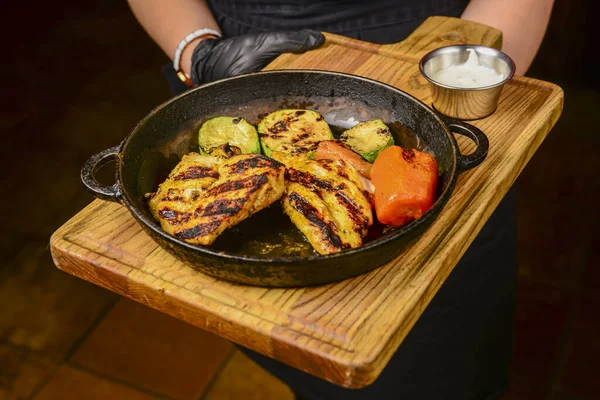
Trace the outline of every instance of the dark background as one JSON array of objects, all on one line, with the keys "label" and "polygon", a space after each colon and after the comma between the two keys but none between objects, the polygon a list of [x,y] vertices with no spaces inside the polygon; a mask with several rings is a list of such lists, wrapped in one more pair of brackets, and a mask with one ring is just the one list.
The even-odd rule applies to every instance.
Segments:
[{"label": "dark background", "polygon": [[[173,384],[158,388],[154,379],[130,378],[130,367],[114,373],[106,365],[139,365],[149,369],[148,376],[172,362],[182,371],[202,371],[207,352],[199,348],[200,362],[188,365],[173,357],[177,350],[165,348],[160,336],[153,343],[159,348],[151,361],[145,361],[146,349],[127,356],[129,364],[115,356],[101,368],[78,354],[108,318],[129,334],[136,331],[130,316],[141,314],[150,328],[154,317],[173,328],[164,337],[184,331],[194,347],[200,339],[218,340],[195,329],[136,308],[113,294],[62,273],[53,267],[47,240],[58,227],[92,200],[79,181],[79,169],[89,156],[117,144],[146,113],[169,97],[169,91],[159,69],[168,59],[137,23],[124,1],[106,0],[99,2],[23,2],[2,7],[2,112],[1,116],[3,189],[0,249],[4,258],[0,271],[0,398],[79,398],[73,385],[60,386],[60,378],[67,382],[88,382],[80,374],[86,374],[107,384],[152,397],[188,398],[201,397],[211,385],[195,388],[194,396],[168,388],[182,388],[177,379],[194,375],[172,374]],[[548,33],[529,76],[559,84],[565,90],[565,106],[561,118],[518,179],[519,269],[519,295],[513,387],[506,399],[600,399],[600,313],[600,264],[598,222],[600,116],[597,65],[589,59],[598,48],[596,5],[593,0],[579,1],[557,0]],[[114,347],[106,346],[107,358],[126,341],[125,334]],[[115,391],[114,398],[139,398]],[[224,355],[214,354],[210,360],[230,360]],[[220,368],[214,367],[206,376],[218,375]],[[53,389],[62,395],[48,395]]]}]

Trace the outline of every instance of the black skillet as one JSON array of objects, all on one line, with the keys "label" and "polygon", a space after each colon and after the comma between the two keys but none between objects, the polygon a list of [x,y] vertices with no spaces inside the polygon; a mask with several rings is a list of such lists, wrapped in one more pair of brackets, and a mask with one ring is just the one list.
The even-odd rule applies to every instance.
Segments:
[{"label": "black skillet", "polygon": [[[275,287],[307,286],[337,281],[372,270],[397,257],[408,245],[428,228],[448,202],[459,174],[480,164],[487,155],[488,141],[483,132],[466,123],[440,116],[419,100],[392,86],[357,76],[332,72],[301,70],[287,70],[255,73],[222,80],[199,87],[163,103],[148,114],[119,145],[92,156],[81,170],[82,181],[95,197],[124,204],[143,229],[164,249],[199,271],[215,277],[239,283]],[[224,234],[210,247],[190,245],[163,232],[151,214],[143,194],[154,191],[185,153],[197,150],[197,131],[202,122],[212,117],[224,115],[245,117],[250,123],[257,124],[260,118],[269,112],[285,108],[308,108],[320,112],[337,133],[358,121],[380,118],[390,126],[397,144],[426,151],[435,157],[439,165],[438,196],[432,208],[419,219],[401,228],[384,232],[376,225],[362,247],[324,256],[316,254],[283,212],[278,203],[256,214]],[[101,185],[93,176],[100,167],[110,161],[116,162],[116,183],[111,186]],[[478,145],[472,154],[462,156],[451,131],[469,137]]]}]

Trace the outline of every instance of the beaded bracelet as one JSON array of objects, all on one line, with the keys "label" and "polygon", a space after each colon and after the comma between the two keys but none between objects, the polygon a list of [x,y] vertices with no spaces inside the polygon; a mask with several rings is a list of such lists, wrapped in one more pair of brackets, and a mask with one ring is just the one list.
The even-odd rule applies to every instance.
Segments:
[{"label": "beaded bracelet", "polygon": [[181,80],[189,86],[192,86],[190,77],[189,77],[181,70],[180,66],[180,62],[181,56],[183,51],[190,42],[197,38],[206,36],[207,37],[222,37],[221,33],[213,29],[207,28],[203,28],[195,31],[187,35],[181,40],[176,49],[175,54],[173,60],[173,66],[180,80]]}]

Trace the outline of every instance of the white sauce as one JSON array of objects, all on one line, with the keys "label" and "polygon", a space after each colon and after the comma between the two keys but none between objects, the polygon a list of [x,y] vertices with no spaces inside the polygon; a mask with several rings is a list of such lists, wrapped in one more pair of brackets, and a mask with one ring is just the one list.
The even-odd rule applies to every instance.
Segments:
[{"label": "white sauce", "polygon": [[503,74],[488,66],[480,63],[476,51],[472,49],[466,49],[469,53],[469,57],[466,63],[457,65],[452,65],[439,71],[432,76],[433,80],[446,85],[463,88],[472,88],[489,86],[501,82],[504,78]]}]

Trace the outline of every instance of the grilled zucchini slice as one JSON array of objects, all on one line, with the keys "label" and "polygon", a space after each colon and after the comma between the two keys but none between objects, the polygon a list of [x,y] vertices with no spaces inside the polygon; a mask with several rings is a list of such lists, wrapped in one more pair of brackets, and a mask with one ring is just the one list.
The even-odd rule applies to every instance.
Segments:
[{"label": "grilled zucchini slice", "polygon": [[304,154],[312,158],[320,141],[333,139],[333,135],[329,126],[322,116],[317,112],[311,110],[295,109],[285,109],[273,112],[269,114],[260,121],[258,125],[258,132],[262,148],[265,155],[269,156],[274,152],[280,152],[292,155]]},{"label": "grilled zucchini slice", "polygon": [[380,152],[390,146],[394,145],[394,140],[389,128],[383,121],[376,119],[362,122],[341,134],[340,139],[352,149],[359,154],[369,162],[374,162]]},{"label": "grilled zucchini slice", "polygon": [[225,145],[239,148],[242,154],[261,154],[260,143],[257,132],[254,126],[247,122],[244,118],[238,117],[219,116],[208,120],[201,125],[198,137],[200,152],[204,154],[210,154]]}]

